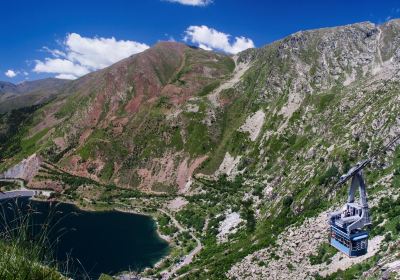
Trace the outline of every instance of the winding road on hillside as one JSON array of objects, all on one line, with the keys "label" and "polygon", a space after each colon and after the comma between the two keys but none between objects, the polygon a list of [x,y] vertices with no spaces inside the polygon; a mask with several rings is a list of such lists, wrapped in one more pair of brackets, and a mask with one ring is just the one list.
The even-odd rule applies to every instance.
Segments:
[{"label": "winding road on hillside", "polygon": [[[161,208],[157,210],[164,214],[168,216],[181,233],[187,231],[190,235],[196,242],[196,246],[190,253],[183,257],[181,261],[173,266],[168,268],[163,271],[160,272],[161,275],[163,280],[172,279],[172,278],[177,271],[183,267],[190,264],[193,260],[194,256],[198,254],[202,249],[203,247],[200,241],[192,232],[187,229],[186,229],[176,220],[174,216],[167,211]],[[124,206],[126,208],[136,208],[145,209],[148,207],[140,206],[135,206],[127,205],[122,203],[118,203]],[[123,209],[117,209],[115,210],[125,211],[127,211]],[[175,277],[174,279],[179,279],[179,277]]]},{"label": "winding road on hillside", "polygon": [[174,217],[168,212],[163,209],[157,209],[161,212],[165,214],[170,217],[170,218],[174,224],[179,230],[180,232],[187,231],[190,235],[196,242],[197,244],[195,248],[187,255],[182,259],[182,261],[174,265],[170,271],[166,270],[160,273],[162,275],[162,279],[165,280],[170,279],[178,270],[192,262],[195,255],[199,253],[202,249],[202,245],[200,241],[191,231],[184,229]]}]

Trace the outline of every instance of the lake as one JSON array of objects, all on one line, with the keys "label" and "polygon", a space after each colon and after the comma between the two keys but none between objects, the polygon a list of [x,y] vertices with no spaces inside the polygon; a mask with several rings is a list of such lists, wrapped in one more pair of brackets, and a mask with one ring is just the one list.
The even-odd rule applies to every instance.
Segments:
[{"label": "lake", "polygon": [[[25,199],[19,202],[20,208],[26,211],[28,204],[39,213],[33,215],[34,224],[42,224],[49,216],[53,218],[49,223],[55,226],[49,237],[50,241],[56,243],[53,250],[58,261],[65,264],[68,260],[72,260],[72,269],[75,279],[82,279],[83,274],[89,275],[91,279],[97,279],[101,273],[115,274],[122,271],[139,271],[152,266],[169,252],[168,243],[157,235],[155,222],[148,216],[125,213],[114,211],[94,212],[84,211],[71,204],[29,201]],[[13,216],[12,211],[6,211],[8,218]]]}]

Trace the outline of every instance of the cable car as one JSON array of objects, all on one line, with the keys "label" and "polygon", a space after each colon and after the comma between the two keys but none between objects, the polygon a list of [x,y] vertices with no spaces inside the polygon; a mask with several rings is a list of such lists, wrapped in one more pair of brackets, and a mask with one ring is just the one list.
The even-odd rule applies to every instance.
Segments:
[{"label": "cable car", "polygon": [[[350,257],[356,257],[364,255],[368,252],[368,229],[371,225],[371,221],[369,213],[369,209],[367,201],[366,186],[363,177],[363,168],[367,166],[378,154],[385,152],[400,139],[400,135],[396,135],[383,149],[377,151],[369,158],[359,162],[346,173],[340,177],[339,182],[335,185],[339,186],[351,179],[351,182],[347,202],[341,210],[329,213],[328,216],[328,222],[330,226],[330,244],[337,249]],[[357,187],[359,190],[359,201],[355,202],[355,195]]]},{"label": "cable car", "polygon": [[[340,177],[338,184],[342,184],[352,179],[349,191],[347,203],[341,210],[333,212],[329,214],[330,234],[330,244],[337,249],[350,257],[356,257],[366,254],[368,250],[368,232],[366,228],[371,225],[367,200],[366,187],[364,182],[362,169],[372,160],[368,159],[358,163],[344,175]],[[355,202],[355,193],[358,186],[359,190],[359,202]]]}]

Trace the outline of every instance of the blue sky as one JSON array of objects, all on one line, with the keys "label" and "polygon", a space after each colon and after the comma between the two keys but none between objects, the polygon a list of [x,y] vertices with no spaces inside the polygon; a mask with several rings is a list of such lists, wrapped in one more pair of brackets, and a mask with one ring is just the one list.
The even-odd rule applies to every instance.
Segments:
[{"label": "blue sky", "polygon": [[[77,0],[53,1],[46,0],[34,1],[12,0],[1,3],[0,32],[0,79],[16,83],[26,79],[30,80],[47,77],[58,77],[75,78],[110,64],[126,56],[144,49],[162,40],[170,40],[183,41],[185,37],[187,43],[234,53],[249,46],[259,47],[297,31],[367,21],[381,23],[390,18],[400,17],[400,1],[310,1],[212,0],[122,0],[102,1]],[[187,2],[206,1],[205,5],[195,6],[169,2],[180,1]]]}]

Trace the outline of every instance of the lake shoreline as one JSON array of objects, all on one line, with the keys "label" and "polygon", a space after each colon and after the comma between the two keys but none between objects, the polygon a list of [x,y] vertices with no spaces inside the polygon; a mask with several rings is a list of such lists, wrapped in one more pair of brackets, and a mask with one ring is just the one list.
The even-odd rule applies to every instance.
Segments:
[{"label": "lake shoreline", "polygon": [[[136,271],[142,273],[148,269],[152,269],[159,266],[170,255],[171,251],[170,246],[171,246],[170,239],[166,238],[160,232],[157,220],[157,216],[154,214],[150,215],[139,210],[120,207],[119,205],[114,204],[107,207],[102,207],[98,208],[80,204],[79,201],[75,201],[59,199],[53,199],[49,200],[42,197],[35,197],[28,200],[34,203],[44,203],[41,205],[49,205],[46,207],[52,207],[51,205],[57,208],[59,204],[62,209],[69,209],[66,211],[62,210],[65,214],[74,212],[75,211],[79,213],[82,211],[96,213],[109,213],[114,212],[115,216],[117,212],[125,215],[125,220],[130,220],[130,217],[138,216],[146,217],[151,228],[153,232],[151,238],[153,240],[160,240],[152,242],[159,243],[164,243],[162,250],[153,251],[157,252],[158,256],[154,258],[144,257],[148,260],[146,264]],[[112,272],[110,270],[109,274],[117,277],[123,275],[128,275],[129,271],[125,267],[121,270],[116,270]],[[150,238],[150,235],[141,235],[136,241],[130,244],[146,244],[148,244],[146,236]],[[136,262],[135,261],[130,263],[135,266]],[[146,228],[145,226],[140,228]],[[103,272],[107,274],[107,271]]]},{"label": "lake shoreline", "polygon": [[164,235],[160,232],[156,217],[155,216],[148,213],[139,212],[134,210],[133,207],[129,209],[124,209],[117,207],[113,207],[102,209],[96,209],[92,207],[84,207],[81,205],[73,201],[55,200],[51,201],[38,198],[32,196],[31,200],[46,202],[64,203],[72,205],[76,207],[80,210],[91,212],[108,212],[113,211],[130,214],[135,215],[139,215],[151,218],[154,222],[156,225],[156,231],[160,238],[170,244],[171,243],[171,239],[168,235]]},{"label": "lake shoreline", "polygon": [[[91,201],[85,201],[89,204],[83,205],[76,201],[67,199],[57,198],[48,199],[49,196],[37,196],[39,190],[22,187],[18,190],[13,190],[13,192],[27,191],[34,193],[27,198],[33,201],[58,204],[56,203],[63,203],[74,206],[80,211],[95,212],[99,213],[104,212],[110,212],[115,211],[117,212],[143,216],[150,218],[154,224],[157,238],[167,243],[169,248],[167,253],[157,261],[149,266],[143,269],[144,272],[147,269],[158,268],[162,265],[169,256],[171,251],[170,252],[171,245],[173,242],[172,237],[165,235],[161,233],[157,218],[157,215],[148,212],[144,213],[134,207],[124,209],[124,206],[110,205],[101,205],[104,207],[93,207],[93,205],[90,205]],[[116,274],[117,275],[124,275],[123,271]],[[19,198],[18,194],[11,198]]]},{"label": "lake shoreline", "polygon": [[[158,237],[168,243],[169,247],[170,246],[172,242],[170,237],[161,233],[157,220],[155,217],[141,213],[138,214],[150,217],[153,219],[156,226],[156,230]],[[142,270],[144,271],[149,268],[156,268],[162,265],[163,262],[168,258],[169,254],[170,253],[167,254],[151,266]],[[116,208],[115,211],[118,211],[124,213],[134,214],[139,215],[133,210],[128,210],[120,209]],[[124,273],[120,274],[123,275],[124,275]]]},{"label": "lake shoreline", "polygon": [[[156,216],[150,213],[146,213],[135,211],[133,207],[129,209],[123,209],[115,206],[115,205],[108,207],[103,208],[105,209],[97,209],[94,207],[83,206],[75,201],[58,199],[49,200],[33,196],[30,200],[42,202],[55,203],[63,203],[71,205],[82,211],[102,213],[100,212],[110,212],[114,211],[127,214],[138,215],[148,217],[152,220],[155,225],[155,229],[157,233],[157,237],[163,241],[167,242],[169,248],[172,243],[171,237],[161,233]],[[143,270],[160,267],[162,264],[168,257],[171,253],[168,253],[156,262],[150,266],[143,269]],[[125,275],[126,272],[122,271],[115,275]]]}]

